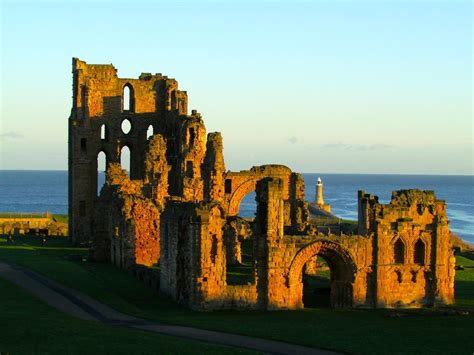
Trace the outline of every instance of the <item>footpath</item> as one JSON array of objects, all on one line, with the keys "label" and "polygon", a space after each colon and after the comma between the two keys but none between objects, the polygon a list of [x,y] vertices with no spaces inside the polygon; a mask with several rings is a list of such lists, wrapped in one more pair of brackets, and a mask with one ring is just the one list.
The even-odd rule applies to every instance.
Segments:
[{"label": "footpath", "polygon": [[0,277],[5,279],[24,288],[51,306],[64,313],[83,320],[96,321],[115,326],[122,326],[133,329],[147,331],[190,339],[259,351],[272,354],[289,354],[293,355],[300,354],[328,355],[336,353],[314,348],[265,339],[182,326],[157,323],[130,316],[117,311],[80,292],[67,287],[51,279],[25,268],[0,262]]}]

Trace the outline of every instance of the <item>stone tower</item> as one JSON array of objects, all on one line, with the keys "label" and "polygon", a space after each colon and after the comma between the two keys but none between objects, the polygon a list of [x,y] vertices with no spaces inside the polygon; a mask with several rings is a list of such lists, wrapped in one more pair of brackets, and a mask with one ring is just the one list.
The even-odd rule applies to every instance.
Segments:
[{"label": "stone tower", "polygon": [[142,73],[137,79],[119,78],[115,67],[110,64],[89,64],[74,57],[72,62],[73,84],[73,103],[69,123],[68,197],[69,201],[69,230],[71,238],[76,244],[86,244],[90,242],[94,231],[94,210],[98,197],[98,157],[101,153],[105,154],[107,168],[112,163],[120,163],[124,147],[128,148],[130,155],[130,165],[125,167],[131,180],[145,179],[145,156],[148,149],[151,135],[159,134],[166,138],[166,158],[170,166],[168,177],[170,195],[180,196],[185,200],[201,200],[203,196],[203,184],[201,172],[206,146],[205,128],[200,114],[193,110],[191,115],[187,115],[187,92],[178,90],[178,81],[159,74]]}]

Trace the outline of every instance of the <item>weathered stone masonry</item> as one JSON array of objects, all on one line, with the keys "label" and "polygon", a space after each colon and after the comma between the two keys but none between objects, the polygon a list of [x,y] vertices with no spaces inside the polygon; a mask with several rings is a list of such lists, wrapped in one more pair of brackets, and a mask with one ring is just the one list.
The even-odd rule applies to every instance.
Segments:
[{"label": "weathered stone masonry", "polygon": [[[226,171],[223,152],[223,141],[220,132],[206,134],[202,116],[195,111],[187,115],[187,93],[179,90],[177,82],[160,74],[141,74],[138,79],[121,79],[112,65],[90,65],[73,58],[73,106],[69,122],[69,201],[70,231],[73,241],[78,244],[91,243],[92,256],[98,260],[109,260],[123,269],[159,265],[160,291],[193,309],[205,310],[220,309],[297,309],[303,307],[303,274],[317,272],[315,257],[325,258],[331,270],[330,303],[335,307],[416,307],[451,303],[454,298],[454,264],[445,204],[430,191],[406,190],[394,192],[390,204],[380,204],[377,197],[360,191],[358,198],[358,235],[323,235],[310,223],[303,178],[282,165],[265,165],[238,172]],[[227,267],[242,263],[241,246],[242,240],[251,241],[252,277],[247,284],[229,285],[227,278]],[[256,190],[257,210],[255,221],[238,218],[239,206],[245,194]],[[107,182],[97,197],[97,156],[103,151],[107,159]],[[129,175],[120,165],[121,148],[128,146],[132,154]],[[130,132],[120,129],[125,119],[132,123]],[[128,103],[124,90],[131,92]],[[152,126],[153,136],[146,136]]]}]

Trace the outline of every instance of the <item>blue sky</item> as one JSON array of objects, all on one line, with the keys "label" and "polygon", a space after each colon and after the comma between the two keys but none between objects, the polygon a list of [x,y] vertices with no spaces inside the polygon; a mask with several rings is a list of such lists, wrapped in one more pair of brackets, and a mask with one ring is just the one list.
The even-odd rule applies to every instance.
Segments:
[{"label": "blue sky", "polygon": [[27,2],[2,0],[1,5],[1,78],[0,169],[67,169],[67,119],[70,113],[72,89],[71,58],[78,57],[90,63],[114,63],[120,77],[137,77],[142,72],[159,72],[177,79],[182,90],[188,90],[190,109],[196,109],[203,114],[208,132],[221,131],[224,138],[224,150],[227,169],[238,170],[266,163],[280,163],[302,172],[351,173],[459,174],[473,174],[472,77],[472,5],[470,1],[419,1],[230,1],[60,2]]}]

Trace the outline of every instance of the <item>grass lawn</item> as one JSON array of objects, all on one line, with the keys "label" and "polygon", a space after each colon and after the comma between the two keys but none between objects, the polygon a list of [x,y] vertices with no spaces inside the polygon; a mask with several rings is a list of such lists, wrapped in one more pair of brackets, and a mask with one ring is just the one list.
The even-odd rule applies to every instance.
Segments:
[{"label": "grass lawn", "polygon": [[[392,310],[333,310],[326,308],[309,308],[299,311],[264,312],[260,311],[225,311],[205,313],[190,311],[163,297],[126,273],[108,264],[85,262],[71,262],[64,259],[67,254],[87,254],[86,249],[70,248],[65,239],[49,239],[47,247],[41,249],[39,241],[34,238],[17,238],[16,245],[12,246],[6,244],[4,239],[0,239],[0,259],[24,265],[59,281],[68,286],[79,290],[121,311],[140,317],[172,323],[261,337],[358,354],[443,354],[448,353],[471,354],[474,348],[474,338],[472,334],[474,316],[446,315],[435,310],[424,316],[409,311],[407,317],[394,317],[400,311]],[[456,293],[457,297],[457,306],[474,308],[474,268],[457,271]],[[474,261],[471,255],[458,256],[458,263],[466,266]]]},{"label": "grass lawn", "polygon": [[22,354],[47,353],[68,354],[72,353],[95,354],[128,354],[132,353],[151,354],[176,354],[178,349],[181,354],[209,353],[214,354],[240,354],[253,353],[245,350],[237,349],[174,337],[120,327],[105,325],[96,322],[79,320],[64,314],[47,305],[21,288],[0,278],[0,312],[1,316],[0,327],[0,353]]}]

